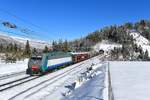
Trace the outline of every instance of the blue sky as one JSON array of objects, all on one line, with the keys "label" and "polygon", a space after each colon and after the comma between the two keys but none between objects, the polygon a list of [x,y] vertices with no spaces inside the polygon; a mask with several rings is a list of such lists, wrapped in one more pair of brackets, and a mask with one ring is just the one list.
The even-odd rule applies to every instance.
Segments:
[{"label": "blue sky", "polygon": [[[104,27],[107,26],[115,24],[122,24],[126,22],[133,22],[137,21],[141,19],[149,19],[150,17],[150,5],[149,7],[150,1],[148,0],[0,0],[1,1],[0,6],[0,20],[5,21],[9,21],[16,24],[17,25],[22,28],[26,27],[34,31],[36,32],[34,32],[29,34],[25,34],[25,35],[43,40],[50,41],[59,39],[59,38],[72,40],[73,39],[79,38],[84,36],[91,32]],[[7,31],[11,31],[12,36],[13,35],[17,34],[23,34],[18,32],[18,30],[8,29],[0,25],[0,30]],[[24,21],[17,19],[13,16],[7,13],[6,12],[6,11],[24,20]],[[38,25],[36,27],[30,24]]]}]

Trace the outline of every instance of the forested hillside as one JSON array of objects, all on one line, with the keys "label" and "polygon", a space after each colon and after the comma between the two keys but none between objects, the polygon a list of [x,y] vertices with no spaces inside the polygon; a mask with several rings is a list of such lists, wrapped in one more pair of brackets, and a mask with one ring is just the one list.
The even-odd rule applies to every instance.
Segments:
[{"label": "forested hillside", "polygon": [[102,40],[106,40],[110,42],[122,44],[122,48],[113,48],[115,49],[111,51],[111,56],[112,54],[113,59],[119,59],[120,55],[122,56],[121,59],[126,60],[149,60],[148,53],[147,51],[145,52],[144,53],[141,47],[142,46],[137,46],[137,43],[136,45],[132,36],[131,34],[130,36],[130,31],[137,31],[141,35],[147,39],[150,40],[150,21],[148,20],[141,20],[138,22],[134,23],[130,23],[130,22],[120,25],[114,25],[102,28],[95,31],[82,38],[75,40],[71,42],[70,41],[70,45],[72,49],[72,50],[79,51],[88,51],[92,49],[92,47],[98,43],[102,42]]},{"label": "forested hillside", "polygon": [[[42,45],[46,47],[45,48],[39,51],[45,53],[53,51],[67,51],[65,52],[72,51],[77,51],[75,52],[82,51],[93,51],[93,47],[99,43],[103,43],[103,41],[105,41],[109,43],[109,45],[116,43],[117,44],[121,45],[121,47],[117,48],[119,47],[112,46],[113,48],[110,52],[106,52],[110,55],[111,60],[149,60],[149,52],[146,50],[147,51],[143,51],[142,44],[141,45],[137,45],[137,40],[135,43],[135,38],[130,34],[133,32],[134,32],[142,36],[148,41],[150,41],[150,21],[148,20],[141,20],[138,22],[134,23],[130,23],[130,22],[120,25],[113,25],[99,29],[91,33],[90,33],[86,36],[75,40],[69,41],[60,39],[60,40],[52,42],[52,47],[47,45]],[[30,57],[30,55],[34,54],[38,54],[39,50],[38,50],[35,48],[31,48],[30,45],[29,41],[27,41],[26,46],[22,47],[15,43],[8,43],[8,45],[0,44],[0,52],[3,57],[4,54],[6,58],[10,59],[14,58],[15,59],[20,59],[26,57]],[[95,53],[99,53],[104,50],[98,49],[98,52]],[[148,45],[147,45],[145,46],[150,46]]]}]

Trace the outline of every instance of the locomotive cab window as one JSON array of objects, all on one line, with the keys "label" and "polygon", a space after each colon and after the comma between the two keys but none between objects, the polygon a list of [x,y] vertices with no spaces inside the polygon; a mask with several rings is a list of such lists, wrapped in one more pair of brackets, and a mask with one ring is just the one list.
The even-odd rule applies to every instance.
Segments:
[{"label": "locomotive cab window", "polygon": [[40,65],[42,61],[42,57],[31,57],[29,61],[28,65],[31,66],[35,65],[40,66]]}]

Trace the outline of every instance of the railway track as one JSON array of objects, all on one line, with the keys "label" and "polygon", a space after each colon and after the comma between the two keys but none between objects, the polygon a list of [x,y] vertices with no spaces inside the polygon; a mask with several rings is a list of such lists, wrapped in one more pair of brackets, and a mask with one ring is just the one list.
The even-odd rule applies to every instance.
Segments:
[{"label": "railway track", "polygon": [[[13,100],[17,98],[18,96],[22,95],[27,92],[38,87],[39,86],[40,86],[42,87],[40,87],[34,91],[24,97],[27,98],[31,96],[41,90],[45,88],[49,85],[50,85],[54,83],[60,79],[71,73],[72,73],[72,72],[77,74],[78,73],[82,70],[86,68],[87,66],[83,68],[80,67],[86,63],[82,62],[82,63],[76,66],[75,66],[72,68],[64,72],[52,77],[53,78],[50,78],[39,83],[34,85],[35,86],[30,87],[27,89],[26,89],[23,91],[15,95],[8,99],[9,100]],[[79,69],[76,71],[74,71],[74,69]],[[41,86],[42,85],[44,84],[44,86]]]},{"label": "railway track", "polygon": [[[68,75],[68,74],[70,74],[72,71],[71,72],[68,72],[63,74],[64,75],[56,76],[57,77],[50,80],[54,80],[41,87],[42,87],[33,92],[26,96],[24,97],[27,98],[35,94],[36,93],[49,86],[50,85],[54,83],[60,79],[66,76],[66,74]],[[75,72],[76,74],[80,72],[81,70],[80,71],[77,71]],[[79,66],[78,66],[79,67]],[[82,70],[83,70],[83,69]],[[45,83],[45,82],[44,82]]]},{"label": "railway track", "polygon": [[7,90],[14,87],[22,84],[28,82],[37,78],[39,77],[35,77],[28,76],[15,80],[2,84],[0,84],[0,92]]},{"label": "railway track", "polygon": [[[79,70],[75,72],[74,69],[78,68],[82,69],[80,68],[83,64],[87,64],[83,62],[82,63],[77,65],[73,67],[68,69],[62,73],[56,74],[58,75],[52,76],[52,77],[38,83],[32,86],[24,87],[24,89],[20,91],[17,91],[18,93],[11,94],[13,95],[7,99],[9,100],[13,100],[25,94],[25,96],[23,97],[27,98],[39,91],[45,88],[49,85],[53,84],[54,83],[60,79],[64,77],[70,73],[72,72],[75,73],[81,72]],[[19,86],[22,87],[26,82],[28,85],[28,81],[29,82],[38,78],[39,77],[31,77],[27,76],[29,77],[24,77],[24,78],[13,81],[6,83],[0,85],[0,92],[5,92],[5,90],[8,90],[14,87],[15,90],[15,87]],[[47,75],[43,75],[45,76],[49,75],[48,73]],[[89,61],[91,60],[89,59],[88,59]],[[26,93],[30,92],[29,93],[29,94]]]},{"label": "railway track", "polygon": [[15,73],[14,73],[1,76],[0,75],[0,80],[2,80],[14,77],[25,74],[26,72],[27,71],[23,71]]},{"label": "railway track", "polygon": [[[71,76],[73,74],[77,74],[82,72],[83,71],[84,73],[85,69],[86,68],[91,66],[92,65],[87,65],[86,67],[81,66],[83,67],[84,68],[81,68],[75,71],[70,71],[66,73],[62,74],[64,75],[55,76],[57,77],[53,79],[55,80],[52,79],[52,81],[43,86],[35,91],[26,96],[25,97],[24,99],[28,98],[33,95],[42,90],[43,89],[44,89],[50,85],[54,83],[60,79],[66,76],[67,73],[67,75],[71,73]],[[80,66],[82,65],[80,65],[75,68],[77,68],[82,67]],[[83,62],[83,64],[84,64],[84,63]],[[72,70],[72,69],[71,68],[71,70]],[[11,99],[10,98],[10,100],[11,100]]]}]

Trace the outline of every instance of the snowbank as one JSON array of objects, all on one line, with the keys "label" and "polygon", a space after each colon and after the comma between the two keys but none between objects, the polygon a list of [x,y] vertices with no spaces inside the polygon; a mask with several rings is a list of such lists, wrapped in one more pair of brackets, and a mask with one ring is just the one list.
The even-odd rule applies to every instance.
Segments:
[{"label": "snowbank", "polygon": [[92,67],[92,70],[87,71],[83,73],[79,76],[77,80],[74,81],[75,85],[69,85],[75,88],[71,90],[71,93],[66,92],[68,93],[68,95],[64,95],[64,98],[61,100],[67,100],[65,99],[70,100],[93,100],[97,99],[99,100],[103,100],[103,91],[105,87],[105,74],[106,66],[103,64],[97,64]]},{"label": "snowbank", "polygon": [[9,74],[17,72],[25,71],[27,68],[28,59],[23,60],[25,61],[18,61],[15,63],[9,63],[7,64],[3,62],[0,62],[0,76],[1,76],[5,74]]},{"label": "snowbank", "polygon": [[114,100],[149,100],[150,98],[150,80],[150,62],[110,62],[110,66],[111,80],[114,96]]}]

